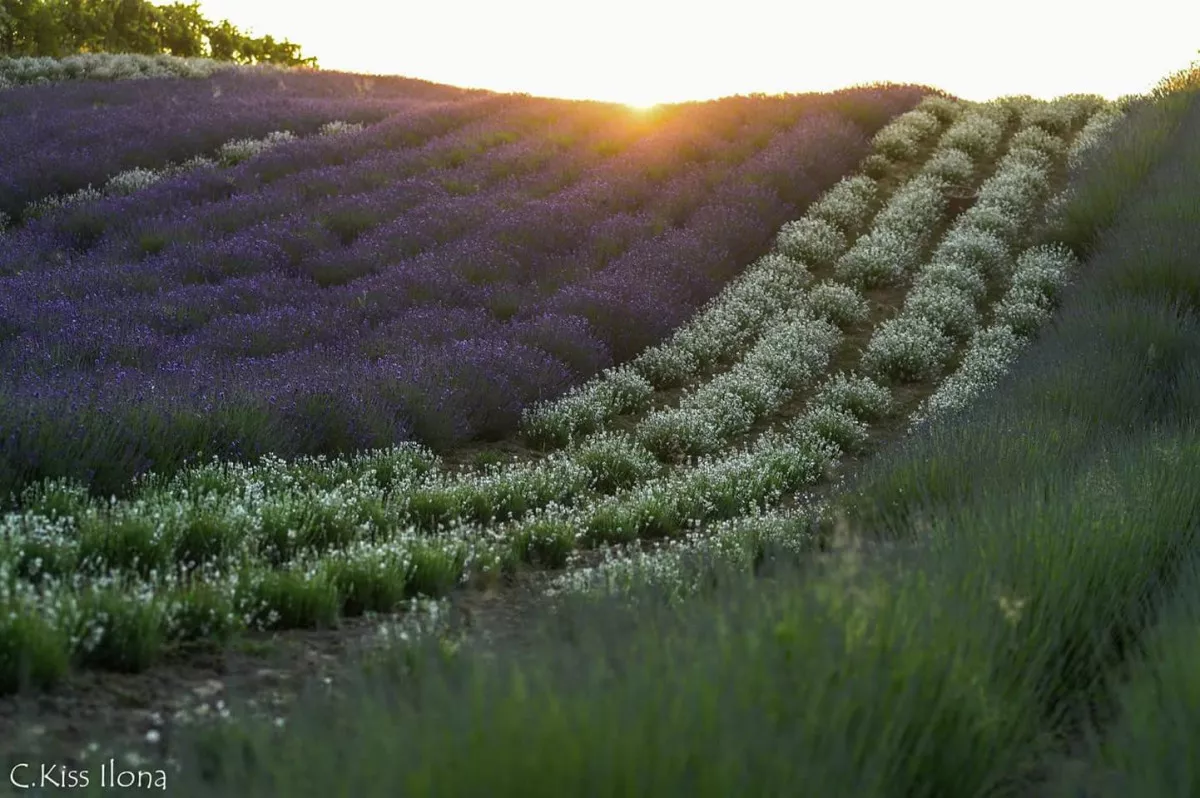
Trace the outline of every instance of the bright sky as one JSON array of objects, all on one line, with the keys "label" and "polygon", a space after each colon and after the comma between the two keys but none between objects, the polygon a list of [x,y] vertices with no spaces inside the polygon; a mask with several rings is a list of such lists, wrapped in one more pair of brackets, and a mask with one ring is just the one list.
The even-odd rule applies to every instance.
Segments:
[{"label": "bright sky", "polygon": [[1200,57],[1200,3],[1166,0],[1103,3],[1092,0],[821,0],[706,0],[336,0],[200,0],[209,19],[226,18],[245,31],[297,41],[327,69],[416,77],[456,85],[558,97],[598,99],[641,105],[752,93],[802,92],[884,80],[931,84],[964,98],[982,100],[1009,93],[1047,97],[1079,92],[1115,97],[1147,90],[1165,75]]}]

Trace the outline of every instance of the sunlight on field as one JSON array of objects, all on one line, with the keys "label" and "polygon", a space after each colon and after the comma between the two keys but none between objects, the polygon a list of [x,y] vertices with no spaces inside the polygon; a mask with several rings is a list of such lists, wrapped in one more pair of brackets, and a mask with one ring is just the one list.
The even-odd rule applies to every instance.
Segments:
[{"label": "sunlight on field", "polygon": [[700,6],[675,0],[627,0],[566,6],[546,0],[523,0],[502,4],[471,0],[457,3],[389,4],[360,0],[343,0],[331,19],[328,6],[305,0],[204,0],[201,7],[214,18],[228,17],[255,33],[267,32],[299,42],[328,69],[406,75],[450,84],[562,97],[607,100],[638,106],[756,92],[812,91],[883,80],[932,84],[970,100],[1006,94],[1028,94],[1044,98],[1078,91],[1113,97],[1146,90],[1165,74],[1186,66],[1196,54],[1195,30],[1200,29],[1200,5],[1166,0],[1145,0],[1131,14],[1111,14],[1081,0],[1020,0],[967,15],[947,0],[895,4],[874,0],[845,4],[784,4],[763,0]]}]

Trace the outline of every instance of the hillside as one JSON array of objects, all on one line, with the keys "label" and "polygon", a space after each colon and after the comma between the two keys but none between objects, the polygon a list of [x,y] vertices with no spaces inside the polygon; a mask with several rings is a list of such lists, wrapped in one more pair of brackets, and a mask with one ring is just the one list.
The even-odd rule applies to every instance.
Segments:
[{"label": "hillside", "polygon": [[[965,102],[919,86],[874,86],[818,95],[740,97],[643,111],[347,75],[236,69],[185,79],[47,84],[0,91],[0,138],[28,154],[0,167],[0,198],[11,221],[0,241],[0,488],[13,492],[0,543],[0,680],[0,729],[25,757],[59,755],[103,735],[188,794],[315,794],[347,789],[370,794],[733,794],[934,795],[1109,793],[1114,767],[1155,795],[1175,795],[1146,760],[1132,762],[1089,740],[1147,732],[1122,706],[1152,706],[1156,662],[1180,662],[1194,597],[1190,546],[1199,504],[1187,475],[1197,454],[1192,185],[1198,96],[1187,87],[1114,103],[1093,96]],[[225,713],[241,691],[235,722],[188,728],[198,716]],[[1140,640],[1153,639],[1160,657],[1138,660]],[[293,703],[309,676],[317,690]]]},{"label": "hillside", "polygon": [[[46,477],[84,478],[101,494],[119,493],[148,467],[167,474],[189,459],[336,454],[411,440],[443,447],[513,432],[524,404],[552,396],[661,338],[766,246],[775,230],[855,164],[878,127],[919,98],[919,88],[869,88],[825,96],[742,99],[670,108],[650,118],[613,106],[461,92],[404,80],[364,80],[345,74],[224,72],[205,79],[17,88],[0,95],[0,137],[15,155],[0,177],[0,206],[15,222],[0,253],[2,309],[0,423],[11,435],[0,462],[0,493]],[[229,143],[282,130],[296,137],[243,163],[186,164]],[[144,188],[99,191],[47,212],[47,200],[137,170],[163,169],[179,166]],[[333,136],[313,136],[323,124],[368,124]]]}]

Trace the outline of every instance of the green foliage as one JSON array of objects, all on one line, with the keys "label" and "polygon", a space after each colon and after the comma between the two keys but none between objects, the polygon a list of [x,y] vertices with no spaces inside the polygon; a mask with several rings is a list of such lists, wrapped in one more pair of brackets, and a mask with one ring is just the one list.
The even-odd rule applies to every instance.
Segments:
[{"label": "green foliage", "polygon": [[316,59],[302,56],[300,46],[286,40],[276,41],[273,36],[251,37],[227,21],[211,22],[202,14],[199,2],[156,5],[147,0],[1,0],[0,5],[0,57],[62,57],[80,53],[127,53],[148,55],[165,54],[188,58],[203,57],[244,64],[268,63],[283,66],[316,66]]},{"label": "green foliage", "polygon": [[1200,61],[1196,61],[1186,68],[1173,73],[1160,81],[1152,91],[1152,96],[1161,99],[1165,98],[1172,94],[1181,92],[1194,91],[1200,89]]},{"label": "green foliage", "polygon": [[1072,177],[1070,188],[1071,199],[1046,238],[1066,243],[1081,255],[1091,249],[1101,231],[1113,224],[1124,204],[1164,155],[1197,91],[1180,91],[1163,95],[1158,101],[1136,103],[1105,144],[1098,147]]}]

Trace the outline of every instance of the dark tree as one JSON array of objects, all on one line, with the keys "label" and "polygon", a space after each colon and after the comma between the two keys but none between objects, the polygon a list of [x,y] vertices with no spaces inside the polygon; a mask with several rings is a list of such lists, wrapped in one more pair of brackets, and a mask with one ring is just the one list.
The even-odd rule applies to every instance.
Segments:
[{"label": "dark tree", "polygon": [[303,57],[300,46],[285,40],[277,41],[271,36],[253,37],[246,35],[228,21],[212,22],[202,15],[198,2],[174,2],[169,5],[156,5],[146,0],[0,0],[0,56],[62,56],[87,52],[156,54],[163,53],[184,57],[204,57],[247,64],[268,63],[286,66],[317,66],[316,59]]}]

